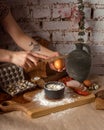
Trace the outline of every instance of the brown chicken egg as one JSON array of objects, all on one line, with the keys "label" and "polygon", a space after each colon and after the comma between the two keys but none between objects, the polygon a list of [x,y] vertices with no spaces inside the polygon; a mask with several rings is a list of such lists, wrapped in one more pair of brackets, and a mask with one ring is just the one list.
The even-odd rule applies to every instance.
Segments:
[{"label": "brown chicken egg", "polygon": [[54,62],[54,67],[58,70],[62,70],[65,66],[64,60],[61,58],[60,59],[56,59]]},{"label": "brown chicken egg", "polygon": [[86,79],[87,80],[83,80],[85,81],[83,82],[85,86],[90,87],[91,87],[92,83],[91,81]]}]

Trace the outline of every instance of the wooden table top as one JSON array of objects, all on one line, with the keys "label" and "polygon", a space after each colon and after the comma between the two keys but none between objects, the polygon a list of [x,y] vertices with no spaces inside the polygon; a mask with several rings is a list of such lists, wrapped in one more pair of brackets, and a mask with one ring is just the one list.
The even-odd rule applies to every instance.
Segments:
[{"label": "wooden table top", "polygon": [[[104,126],[104,111],[102,110],[96,110],[95,103],[94,101],[93,103],[91,103],[77,107],[68,109],[66,110],[55,113],[52,113],[46,116],[45,116],[38,118],[32,119],[28,117],[22,112],[13,112],[2,114],[0,114],[0,130],[54,130],[52,129],[59,130],[103,130]],[[99,83],[102,87],[101,89],[103,89],[104,80],[104,76],[98,76],[96,77],[91,77],[91,79]]]}]

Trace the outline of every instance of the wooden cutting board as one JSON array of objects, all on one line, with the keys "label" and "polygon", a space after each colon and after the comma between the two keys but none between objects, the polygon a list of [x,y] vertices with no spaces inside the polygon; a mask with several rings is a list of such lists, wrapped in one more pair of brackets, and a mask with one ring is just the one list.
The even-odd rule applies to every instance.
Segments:
[{"label": "wooden cutting board", "polygon": [[[33,100],[34,97],[42,93],[43,91],[43,89],[40,89],[38,90],[26,93],[23,95],[26,100],[31,101],[28,103],[22,104],[12,101],[7,101],[3,102],[0,106],[0,110],[4,111],[2,112],[16,111],[14,110],[18,111],[22,111],[26,113],[27,115],[33,118],[41,117],[42,116],[52,113],[64,110],[66,109],[75,107],[89,103],[95,100],[95,95],[93,94],[91,94],[87,96],[79,96],[77,95],[73,97],[70,96],[68,100],[67,98],[67,101],[62,104],[60,103],[57,105],[50,106],[46,106],[41,104],[41,101],[38,100],[34,101]],[[45,99],[49,102],[52,102],[54,105],[54,102],[59,102],[59,101],[58,99],[57,101],[55,100],[51,101],[53,100]],[[65,96],[63,99],[61,99],[60,102],[63,102],[61,100],[63,100],[64,100]],[[70,101],[70,98],[75,100]],[[45,97],[46,96],[42,97],[45,98]]]}]

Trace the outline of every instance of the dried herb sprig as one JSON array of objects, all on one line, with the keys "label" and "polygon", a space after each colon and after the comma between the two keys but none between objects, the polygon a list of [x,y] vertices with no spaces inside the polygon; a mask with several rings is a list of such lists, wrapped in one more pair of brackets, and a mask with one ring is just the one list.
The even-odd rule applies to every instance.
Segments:
[{"label": "dried herb sprig", "polygon": [[78,0],[78,8],[81,18],[80,16],[80,20],[78,24],[79,25],[79,29],[78,36],[79,36],[78,41],[82,43],[84,42],[84,38],[83,37],[85,34],[85,19],[84,6],[83,0]]}]

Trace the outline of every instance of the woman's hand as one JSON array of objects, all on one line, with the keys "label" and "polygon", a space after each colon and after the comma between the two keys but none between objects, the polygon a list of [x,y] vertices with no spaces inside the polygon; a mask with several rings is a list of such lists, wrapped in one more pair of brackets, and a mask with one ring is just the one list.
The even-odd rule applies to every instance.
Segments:
[{"label": "woman's hand", "polygon": [[65,70],[65,63],[63,59],[57,59],[49,63],[49,65],[51,69],[56,71],[61,72],[64,70]]},{"label": "woman's hand", "polygon": [[62,72],[64,69],[65,71],[65,63],[64,59],[60,58],[59,59],[60,55],[58,52],[53,52],[52,56],[54,57],[49,58],[49,62],[48,62],[51,69],[55,71]]},{"label": "woman's hand", "polygon": [[[34,66],[36,66],[38,62],[38,60],[42,58],[43,59],[50,59],[54,57],[59,56],[59,53],[57,52],[55,52],[39,44],[36,40],[29,36],[25,34],[18,24],[17,23],[16,21],[9,10],[9,12],[7,16],[2,20],[2,24],[4,28],[9,34],[13,39],[17,45],[19,45],[22,49],[26,51],[25,53],[24,51],[18,52],[13,52],[12,56],[12,60],[11,62],[17,65],[22,67],[26,70],[28,70],[28,68],[34,68]],[[57,71],[52,64],[54,63],[48,63],[50,64],[50,68]],[[4,61],[10,61],[7,59],[5,60],[1,59]],[[30,52],[27,52],[28,51]]]},{"label": "woman's hand", "polygon": [[20,51],[18,52],[13,52],[12,55],[11,62],[19,66],[20,66],[25,69],[26,72],[31,71],[33,69],[34,69],[35,66],[37,66],[39,59],[47,59],[47,57],[43,55],[38,54],[25,51]]}]

